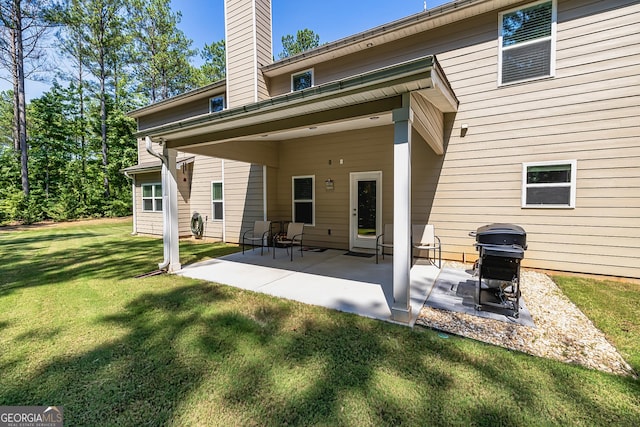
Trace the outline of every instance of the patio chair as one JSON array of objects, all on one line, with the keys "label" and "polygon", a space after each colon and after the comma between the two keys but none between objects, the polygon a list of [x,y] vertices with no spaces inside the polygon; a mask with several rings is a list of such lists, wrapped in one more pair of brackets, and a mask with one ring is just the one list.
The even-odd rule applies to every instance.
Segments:
[{"label": "patio chair", "polygon": [[[270,231],[271,221],[255,221],[253,229],[245,231],[242,236],[242,252],[244,255],[245,249],[245,242],[249,242],[252,246],[253,251],[256,242],[260,242],[261,252],[261,256],[263,255],[263,251],[269,235]],[[267,244],[267,250],[269,248],[268,243]]]},{"label": "patio chair", "polygon": [[430,257],[432,249],[435,257],[436,250],[438,253],[438,262],[437,267],[441,269],[441,245],[439,237],[435,235],[434,225],[422,225],[412,224],[412,248],[421,251],[427,251],[427,259],[436,266],[435,261]]},{"label": "patio chair", "polygon": [[[393,250],[393,224],[384,224],[384,230],[383,234],[378,235],[376,239],[376,264],[378,264],[378,257],[380,251],[382,255],[382,259],[384,260],[385,248],[389,248],[389,249]],[[379,251],[379,247],[381,250]]]},{"label": "patio chair", "polygon": [[292,223],[294,222],[288,224],[287,233],[285,237],[279,236],[274,236],[273,241],[274,250],[273,251],[273,257],[275,260],[276,247],[283,247],[287,249],[287,253],[289,253],[289,248],[291,248],[291,254],[290,252],[291,261],[293,261],[294,246],[300,246],[301,258],[303,254],[302,248],[303,250],[304,223]]}]

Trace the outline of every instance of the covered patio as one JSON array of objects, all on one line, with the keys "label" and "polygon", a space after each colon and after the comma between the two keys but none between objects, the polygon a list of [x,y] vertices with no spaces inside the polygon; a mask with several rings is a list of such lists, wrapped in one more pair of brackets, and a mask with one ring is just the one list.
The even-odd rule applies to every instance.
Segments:
[{"label": "covered patio", "polygon": [[[163,160],[162,176],[165,255],[161,268],[187,275],[196,267],[181,269],[178,244],[177,153],[182,152],[258,164],[263,166],[262,220],[286,219],[292,210],[292,178],[298,177],[328,182],[325,193],[316,191],[312,180],[312,219],[305,240],[320,246],[338,229],[341,233],[327,247],[350,249],[375,249],[375,235],[382,233],[383,222],[393,224],[393,258],[382,265],[384,273],[371,266],[363,270],[370,279],[358,278],[357,267],[334,269],[331,264],[340,265],[343,251],[309,254],[309,259],[298,263],[302,270],[290,272],[294,265],[281,269],[290,273],[277,273],[267,270],[245,276],[256,278],[283,275],[270,281],[256,282],[250,286],[264,287],[276,296],[279,286],[291,282],[290,293],[326,294],[328,288],[335,287],[334,309],[368,300],[375,293],[379,294],[368,310],[358,309],[360,313],[404,323],[413,323],[429,291],[426,287],[414,295],[414,289],[423,288],[414,284],[424,275],[432,285],[438,270],[428,273],[412,263],[411,224],[415,221],[425,223],[424,210],[412,204],[412,192],[428,196],[432,191],[429,180],[412,173],[412,160],[419,151],[441,157],[445,151],[445,113],[455,113],[458,102],[439,64],[432,55],[349,76],[342,79],[217,112],[168,122],[138,130],[138,137],[146,139],[147,152]],[[358,185],[365,180],[375,181],[375,221],[373,239],[360,235]],[[336,254],[331,263],[303,267],[316,255],[326,256]],[[340,292],[354,292],[353,301],[340,302]],[[339,172],[344,186],[334,192],[333,180]],[[295,283],[317,283],[302,293]],[[334,172],[324,181],[324,174],[335,164]],[[210,280],[221,281],[212,270]],[[238,262],[246,268],[248,263],[225,259],[224,262]],[[347,276],[336,275],[333,271],[347,271]],[[154,152],[154,144],[159,144],[162,152]],[[258,263],[250,268],[270,268]],[[215,270],[217,260],[206,266]],[[170,116],[179,117],[179,107]],[[412,137],[418,142],[412,149]],[[418,174],[428,168],[420,166]],[[412,180],[418,183],[412,190]],[[383,175],[386,182],[383,193]]]},{"label": "covered patio", "polygon": [[[302,258],[299,252],[295,253],[293,263],[282,249],[277,249],[277,255],[274,260],[271,253],[261,256],[259,250],[237,253],[183,267],[176,274],[196,279],[206,280],[296,301],[392,322],[393,288],[392,257],[387,257],[377,265],[372,257],[349,256],[345,250],[305,250]],[[408,322],[396,322],[413,326],[439,274],[440,270],[427,260],[418,259],[411,269],[410,298],[410,305],[416,308]]]}]

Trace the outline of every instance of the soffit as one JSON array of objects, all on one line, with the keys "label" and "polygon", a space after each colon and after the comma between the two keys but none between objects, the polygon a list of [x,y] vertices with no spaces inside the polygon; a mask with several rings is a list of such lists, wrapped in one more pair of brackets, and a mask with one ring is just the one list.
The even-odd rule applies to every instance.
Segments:
[{"label": "soffit", "polygon": [[[240,107],[200,116],[152,128],[138,133],[139,137],[145,136],[165,140],[170,148],[179,147],[195,144],[259,136],[280,134],[280,138],[293,138],[306,127],[320,123],[326,123],[329,130],[338,131],[346,128],[342,121],[356,119],[356,124],[369,126],[368,118],[395,108],[401,94],[421,90],[433,89],[432,75],[439,74],[439,67],[434,71],[435,58],[429,56],[325,84]],[[286,136],[284,131],[291,132]]]}]

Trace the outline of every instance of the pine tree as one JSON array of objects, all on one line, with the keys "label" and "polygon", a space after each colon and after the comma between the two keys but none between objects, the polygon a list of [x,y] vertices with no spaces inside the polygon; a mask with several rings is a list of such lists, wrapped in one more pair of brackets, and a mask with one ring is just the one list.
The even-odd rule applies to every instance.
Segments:
[{"label": "pine tree", "polygon": [[311,31],[313,30],[305,29],[303,30],[298,30],[295,37],[292,35],[286,35],[282,37],[283,52],[279,55],[281,59],[296,55],[319,46],[320,42],[320,36]]},{"label": "pine tree", "polygon": [[45,56],[40,46],[47,29],[44,16],[48,8],[48,3],[43,0],[1,0],[0,5],[0,20],[2,24],[0,28],[0,64],[9,72],[13,87],[14,120],[13,125],[14,148],[19,154],[21,166],[21,178],[22,190],[25,197],[29,196],[30,189],[28,167],[28,150],[25,87],[25,78],[31,72],[36,72],[41,65]]},{"label": "pine tree", "polygon": [[135,46],[136,72],[141,91],[146,94],[152,103],[170,97],[194,87],[196,82],[191,72],[189,61],[197,52],[191,48],[192,43],[177,26],[181,19],[181,14],[171,12],[170,0],[132,0],[130,4],[129,11],[131,18],[130,23],[133,34],[133,41]]}]

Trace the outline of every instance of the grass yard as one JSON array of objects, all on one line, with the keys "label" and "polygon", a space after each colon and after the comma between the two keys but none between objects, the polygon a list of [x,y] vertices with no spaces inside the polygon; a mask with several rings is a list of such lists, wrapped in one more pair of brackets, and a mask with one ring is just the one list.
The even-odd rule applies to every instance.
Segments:
[{"label": "grass yard", "polygon": [[[539,358],[457,337],[442,338],[437,332],[417,327],[413,329],[187,278],[164,275],[135,280],[133,276],[154,269],[162,257],[162,240],[130,236],[131,221],[79,222],[75,224],[16,231],[0,231],[0,405],[63,405],[66,425],[179,425],[326,425],[385,426],[406,425],[517,426],[552,425],[600,426],[640,426],[640,381]],[[603,294],[596,281],[587,292],[582,284],[571,285],[558,278],[562,287],[613,340],[636,370],[640,367],[638,324],[639,286],[629,286],[620,300],[631,298],[635,303],[620,309],[619,300],[610,300],[618,291]],[[232,246],[183,242],[180,248],[184,264],[238,250]],[[622,328],[632,332],[628,340]]]}]

